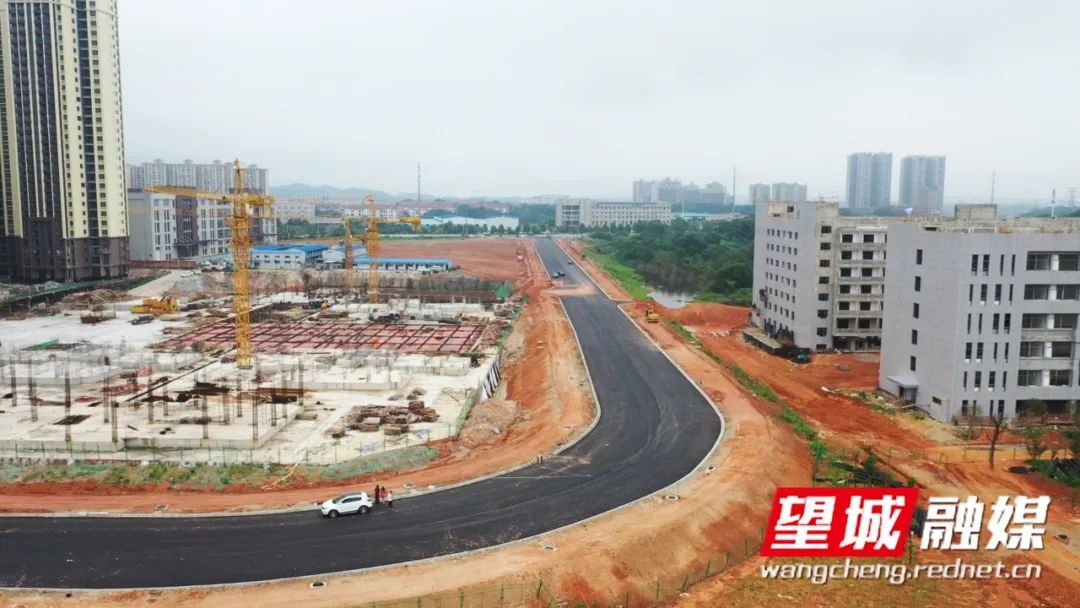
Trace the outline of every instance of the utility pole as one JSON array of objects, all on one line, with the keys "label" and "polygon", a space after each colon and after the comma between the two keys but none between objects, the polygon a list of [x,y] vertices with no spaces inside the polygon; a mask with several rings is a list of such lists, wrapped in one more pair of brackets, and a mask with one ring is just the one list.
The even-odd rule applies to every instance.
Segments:
[{"label": "utility pole", "polygon": [[104,422],[108,423],[110,419],[109,407],[110,409],[109,400],[110,386],[109,382],[110,370],[106,365],[106,369],[103,387],[103,401],[102,401],[104,412]]},{"label": "utility pole", "polygon": [[235,396],[237,411],[237,418],[242,418],[243,414],[243,404],[241,392],[241,384],[240,379],[241,378],[237,377],[235,383]]},{"label": "utility pole", "polygon": [[110,413],[111,419],[111,436],[114,446],[119,443],[118,431],[119,415],[119,411],[118,400],[114,401],[110,401],[109,406],[110,409],[116,407],[116,409]]},{"label": "utility pole", "polygon": [[304,405],[304,368],[303,359],[301,358],[299,362],[299,387],[298,404],[301,410],[303,409]]},{"label": "utility pole", "polygon": [[154,380],[151,374],[148,381],[147,404],[148,421],[149,425],[154,423],[154,414],[153,410],[154,406]]},{"label": "utility pole", "polygon": [[207,440],[209,437],[209,428],[208,424],[209,420],[208,409],[208,397],[205,395],[200,395],[200,408],[202,428],[202,439]]}]

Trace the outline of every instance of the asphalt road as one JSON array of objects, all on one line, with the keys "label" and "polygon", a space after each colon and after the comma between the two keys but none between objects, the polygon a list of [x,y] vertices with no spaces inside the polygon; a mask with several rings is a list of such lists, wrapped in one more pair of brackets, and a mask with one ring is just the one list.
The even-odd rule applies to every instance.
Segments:
[{"label": "asphalt road", "polygon": [[[595,428],[575,446],[541,464],[456,489],[396,501],[394,512],[381,508],[368,515],[325,520],[317,512],[201,518],[0,518],[0,587],[93,588],[157,587],[255,581],[335,572],[403,562],[491,546],[543,533],[597,515],[666,487],[689,473],[710,451],[722,427],[707,401],[604,295],[599,294],[562,299],[578,335],[603,412]],[[550,239],[538,239],[538,248],[549,271],[564,270],[567,285],[589,281]]]}]

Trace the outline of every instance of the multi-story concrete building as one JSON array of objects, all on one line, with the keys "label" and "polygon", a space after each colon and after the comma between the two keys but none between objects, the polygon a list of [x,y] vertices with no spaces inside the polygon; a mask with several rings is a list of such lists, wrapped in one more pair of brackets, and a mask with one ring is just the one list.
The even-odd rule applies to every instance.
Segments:
[{"label": "multi-story concrete building", "polygon": [[651,221],[670,222],[672,218],[672,204],[664,202],[646,203],[597,201],[589,199],[570,199],[557,202],[555,210],[555,223],[558,228],[575,228],[608,225],[623,225]]},{"label": "multi-story concrete building", "polygon": [[[396,222],[401,216],[399,209],[393,206],[376,206],[377,219],[382,222]],[[342,209],[342,216],[352,218],[370,218],[370,209],[366,206],[359,206],[357,207],[347,207]]]},{"label": "multi-story concrete building", "polygon": [[144,260],[165,261],[179,259],[175,242],[177,236],[176,213],[176,201],[174,195],[137,191],[128,192],[130,240],[130,259],[135,260]]},{"label": "multi-story concrete building", "polygon": [[807,198],[807,184],[781,182],[772,184],[771,189],[771,200],[783,202],[806,202]]},{"label": "multi-story concrete building", "polygon": [[276,199],[274,206],[274,211],[277,218],[283,221],[291,219],[299,219],[307,221],[314,221],[315,217],[315,201],[312,199]]},{"label": "multi-story concrete building", "polygon": [[116,0],[51,1],[7,0],[0,3],[0,231],[0,275],[28,281],[68,281],[126,275],[129,267],[128,232]]},{"label": "multi-story concrete building", "polygon": [[941,215],[943,207],[945,176],[945,156],[907,156],[901,160],[900,186],[900,197],[899,201],[901,206],[914,208],[914,212],[920,215]]},{"label": "multi-story concrete building", "polygon": [[892,153],[855,153],[848,156],[847,171],[846,202],[849,208],[864,209],[887,207],[891,205]]},{"label": "multi-story concrete building", "polygon": [[638,180],[633,183],[633,202],[653,202],[657,200],[659,195],[658,186],[658,182],[654,180]]},{"label": "multi-story concrete building", "polygon": [[223,258],[231,254],[231,230],[230,221],[232,205],[214,200],[196,199],[185,197],[176,197],[176,219],[177,235],[175,240],[178,256],[183,259]]},{"label": "multi-story concrete building", "polygon": [[955,219],[921,219],[895,223],[889,233],[885,306],[888,313],[884,329],[879,381],[881,387],[922,408],[939,421],[952,421],[961,416],[1020,415],[1033,399],[1046,402],[1051,413],[1064,412],[1068,401],[1080,398],[1080,334],[1077,329],[1080,310],[1080,219],[1022,218],[999,220],[993,205],[957,206]]},{"label": "multi-story concrete building", "polygon": [[640,180],[633,182],[633,202],[643,203],[654,202],[664,202],[676,204],[709,203],[726,204],[728,200],[726,188],[722,183],[715,181],[709,183],[703,188],[698,186],[694,183],[684,184],[679,180],[668,178],[661,180]]},{"label": "multi-story concrete building", "polygon": [[[189,187],[205,192],[222,193],[233,192],[235,179],[233,163],[216,160],[211,163],[196,163],[189,159],[179,163],[168,163],[160,159],[138,165],[127,165],[127,185],[133,189],[141,189],[149,185],[163,185]],[[245,189],[252,192],[268,193],[268,170],[253,164],[244,166]]]},{"label": "multi-story concrete building", "polygon": [[750,184],[749,189],[748,197],[751,204],[765,203],[770,201],[772,197],[770,184]]},{"label": "multi-story concrete building", "polygon": [[838,202],[765,202],[756,205],[752,322],[779,341],[820,351],[832,349],[870,351],[879,349],[883,314],[885,249],[887,224],[884,218],[840,217]]}]

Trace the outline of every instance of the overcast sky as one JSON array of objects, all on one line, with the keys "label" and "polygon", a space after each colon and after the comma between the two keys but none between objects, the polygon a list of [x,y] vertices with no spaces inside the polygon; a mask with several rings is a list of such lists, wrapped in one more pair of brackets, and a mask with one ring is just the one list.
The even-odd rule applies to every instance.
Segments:
[{"label": "overcast sky", "polygon": [[894,198],[900,157],[910,154],[947,155],[946,196],[985,197],[995,170],[998,196],[1049,198],[1049,189],[1080,185],[1080,2],[952,1],[633,1],[189,0],[120,0],[120,33],[127,161],[238,158],[270,168],[271,183],[300,182],[414,191],[416,162],[424,164],[424,191],[448,195],[530,195],[548,193],[629,198],[633,179],[672,176],[700,184],[717,179],[729,185],[737,164],[740,200],[749,182],[796,181],[808,183],[810,196],[843,197],[846,155],[855,151],[891,151],[894,155]]}]

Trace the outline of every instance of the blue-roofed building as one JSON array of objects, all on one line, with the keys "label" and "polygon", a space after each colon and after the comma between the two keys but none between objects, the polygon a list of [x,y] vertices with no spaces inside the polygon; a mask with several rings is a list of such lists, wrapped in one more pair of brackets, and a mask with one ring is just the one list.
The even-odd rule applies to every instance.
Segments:
[{"label": "blue-roofed building", "polygon": [[307,267],[316,267],[323,263],[323,253],[329,249],[326,245],[314,244],[277,244],[256,246],[251,249],[251,268],[256,269],[301,269]]}]

